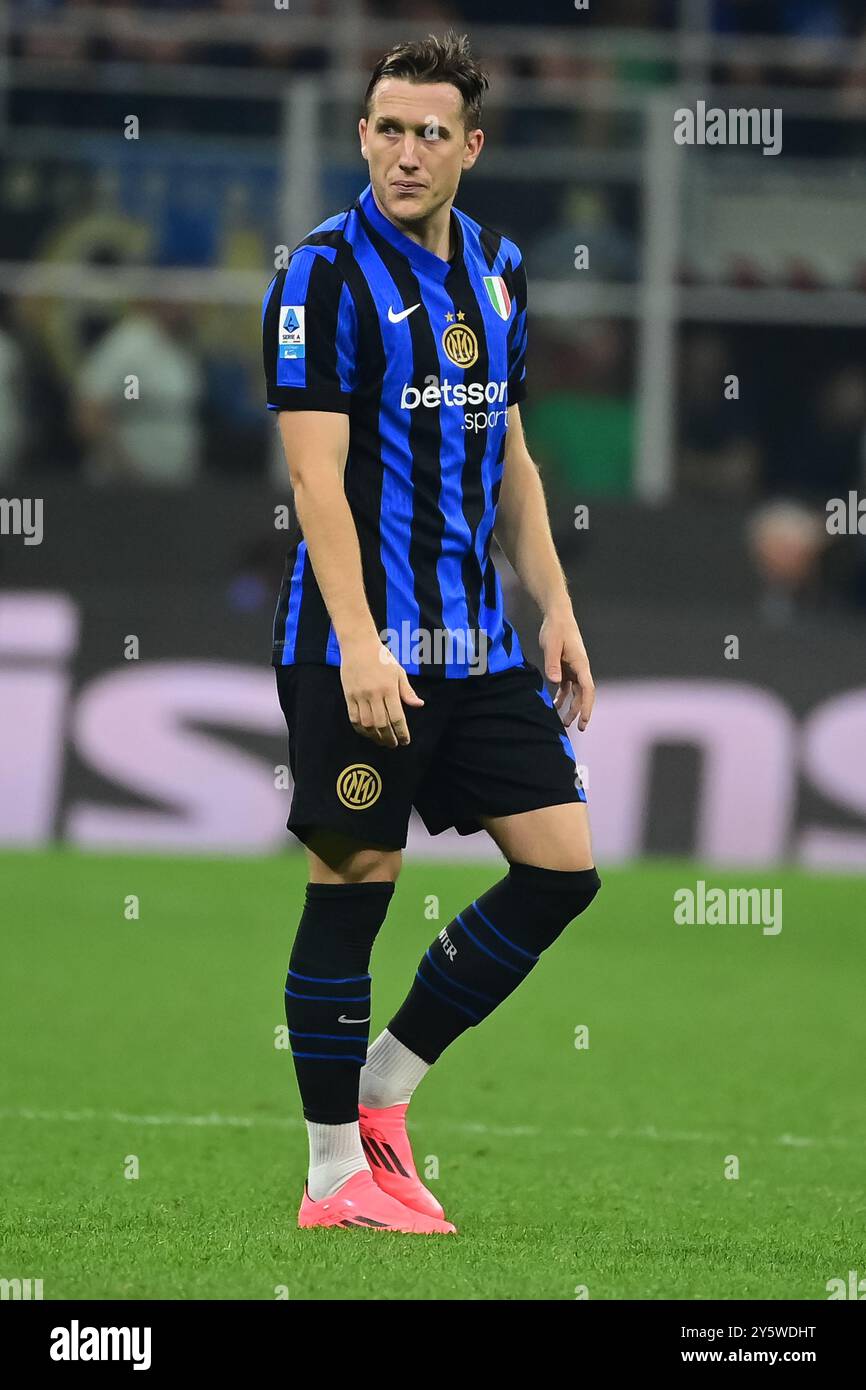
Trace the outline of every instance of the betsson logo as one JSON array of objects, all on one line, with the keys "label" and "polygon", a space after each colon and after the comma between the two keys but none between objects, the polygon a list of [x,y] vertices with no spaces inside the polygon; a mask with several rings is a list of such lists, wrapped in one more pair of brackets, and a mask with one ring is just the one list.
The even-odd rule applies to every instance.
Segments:
[{"label": "betsson logo", "polygon": [[406,383],[403,388],[400,403],[402,409],[414,410],[420,405],[433,409],[443,404],[447,406],[478,405],[485,403],[505,402],[507,395],[507,381],[489,382],[485,385],[479,382],[471,383],[452,383],[446,378],[440,386],[437,382],[430,382],[422,389]]}]

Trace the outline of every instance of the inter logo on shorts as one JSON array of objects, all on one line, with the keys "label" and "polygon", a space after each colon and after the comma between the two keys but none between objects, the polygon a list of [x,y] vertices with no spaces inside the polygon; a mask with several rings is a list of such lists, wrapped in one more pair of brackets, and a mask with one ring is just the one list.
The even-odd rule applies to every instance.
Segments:
[{"label": "inter logo on shorts", "polygon": [[503,276],[484,276],[484,282],[488,296],[495,310],[503,320],[507,320],[511,312],[511,300]]},{"label": "inter logo on shorts", "polygon": [[461,323],[449,324],[442,335],[442,344],[445,351],[450,360],[460,367],[466,368],[474,364],[478,357],[478,344],[476,336],[472,329]]},{"label": "inter logo on shorts", "polygon": [[378,772],[367,764],[354,764],[347,767],[339,774],[336,785],[337,795],[342,804],[350,809],[365,809],[373,804],[379,797],[382,787],[382,781]]}]

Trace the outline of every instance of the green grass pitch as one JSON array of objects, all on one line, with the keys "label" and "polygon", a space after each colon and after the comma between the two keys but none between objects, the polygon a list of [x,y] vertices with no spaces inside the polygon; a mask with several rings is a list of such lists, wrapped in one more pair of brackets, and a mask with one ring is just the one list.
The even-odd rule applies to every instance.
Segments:
[{"label": "green grass pitch", "polygon": [[[827,1279],[866,1272],[864,1144],[866,881],[789,872],[723,874],[678,862],[602,870],[604,888],[589,913],[568,929],[518,992],[485,1024],[460,1038],[420,1086],[410,1110],[417,1166],[438,1162],[434,1188],[461,1234],[439,1238],[296,1229],[307,1147],[289,1053],[273,1045],[283,1014],[284,973],[305,879],[301,856],[235,860],[95,856],[61,850],[0,856],[3,933],[0,1276],[43,1278],[44,1298],[271,1299],[413,1299],[574,1299],[584,1287],[590,1299],[825,1299]],[[403,998],[428,942],[465,904],[501,875],[498,867],[409,862],[373,955],[373,1037]],[[769,937],[757,926],[675,926],[672,893],[702,877],[711,885],[783,888],[783,930]],[[123,902],[132,893],[140,900],[139,920],[126,920]],[[589,1048],[574,1047],[579,1025],[589,1028]],[[739,1160],[739,1178],[725,1178],[729,1155]],[[130,1155],[138,1159],[138,1179],[123,1176]],[[424,915],[433,894],[439,898],[438,920]]]}]

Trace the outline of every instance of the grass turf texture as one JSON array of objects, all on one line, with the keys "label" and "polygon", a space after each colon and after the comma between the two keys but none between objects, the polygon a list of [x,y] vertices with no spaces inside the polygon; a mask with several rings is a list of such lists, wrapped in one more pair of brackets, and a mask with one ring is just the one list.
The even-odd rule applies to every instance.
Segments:
[{"label": "grass turf texture", "polygon": [[[281,1285],[291,1298],[573,1299],[582,1284],[592,1299],[825,1299],[827,1279],[865,1270],[862,1076],[866,1026],[862,1004],[866,883],[786,872],[729,876],[669,862],[603,872],[604,888],[592,910],[561,937],[520,990],[481,1028],[468,1030],[426,1078],[411,1105],[416,1162],[437,1157],[441,1176],[431,1183],[461,1235],[431,1238],[295,1228],[307,1150],[290,1055],[275,1047],[287,958],[305,880],[301,857],[222,861],[90,856],[62,851],[2,855],[5,997],[2,1018],[0,1276],[43,1278],[45,1298],[272,1299]],[[499,876],[496,866],[407,864],[373,958],[373,1037],[403,998],[424,948],[457,911]],[[782,887],[784,930],[773,938],[754,926],[674,926],[673,891],[702,877],[713,885]],[[140,920],[124,920],[124,899],[140,896]],[[590,1048],[575,1050],[575,1028],[588,1024]],[[739,1180],[723,1177],[727,1155],[740,1159]],[[123,1177],[128,1154],[140,1160],[138,1181]],[[425,918],[425,901],[439,894],[439,920]]]}]

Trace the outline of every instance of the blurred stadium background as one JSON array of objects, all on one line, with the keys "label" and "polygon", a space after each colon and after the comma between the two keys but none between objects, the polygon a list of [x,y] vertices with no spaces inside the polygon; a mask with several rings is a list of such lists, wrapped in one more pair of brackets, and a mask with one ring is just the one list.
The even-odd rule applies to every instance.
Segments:
[{"label": "blurred stadium background", "polygon": [[[267,1297],[286,1280],[292,1296],[568,1297],[587,1281],[593,1297],[824,1297],[825,1279],[863,1269],[862,975],[866,856],[866,534],[828,535],[827,501],[866,493],[866,15],[859,0],[629,0],[376,3],[372,0],[209,0],[139,4],[12,0],[3,10],[0,73],[0,494],[45,502],[42,544],[0,536],[0,837],[8,930],[2,1109],[11,1221],[0,1273],[46,1275],[46,1296]],[[287,1058],[274,1053],[284,963],[303,885],[303,859],[286,835],[285,731],[267,662],[285,536],[273,519],[290,494],[263,394],[259,307],[277,252],[354,198],[367,181],[354,130],[370,66],[391,42],[451,25],[467,29],[494,82],[484,121],[488,142],[457,203],[522,245],[529,274],[528,398],[522,411],[600,690],[592,728],[573,740],[587,778],[603,900],[516,1001],[446,1059],[413,1108],[424,1152],[443,1152],[443,1199],[477,1239],[474,1265],[452,1252],[352,1256],[323,1241],[315,1268],[284,1261],[305,1144]],[[443,921],[497,872],[481,836],[429,838],[413,825],[410,861],[376,959],[375,1034],[400,1000],[430,933],[426,895],[441,894]],[[671,891],[694,878],[785,889],[783,934],[673,926]],[[783,110],[783,152],[674,144],[674,111],[695,104]],[[538,620],[510,581],[512,615],[530,652]],[[528,1169],[546,1174],[528,1213],[514,1205]],[[722,1155],[740,1154],[748,1182],[720,1182]],[[121,1157],[140,1153],[147,1182],[120,1182]],[[591,1064],[573,1049],[576,1023],[595,1030]],[[139,376],[140,400],[125,399],[127,374]],[[286,1198],[286,1137],[295,1184]]]},{"label": "blurred stadium background", "polygon": [[[263,396],[257,309],[277,255],[364,186],[354,123],[374,57],[399,36],[464,24],[492,75],[483,159],[461,186],[459,204],[523,246],[531,285],[530,391],[524,414],[530,445],[544,471],[553,523],[605,698],[579,753],[591,783],[600,860],[693,850],[712,860],[866,866],[866,536],[827,537],[825,503],[863,485],[866,454],[866,251],[866,23],[860,5],[839,0],[605,0],[590,6],[503,4],[457,3],[377,5],[370,0],[295,0],[286,11],[264,0],[126,5],[19,0],[5,6],[0,98],[0,484],[7,496],[44,498],[44,543],[3,537],[0,700],[6,785],[0,831],[3,842],[262,850],[281,846],[283,801],[264,765],[284,760],[266,653],[284,537],[272,517],[288,492]],[[675,146],[672,111],[701,97],[711,105],[782,108],[783,151]],[[480,852],[480,841],[429,843],[423,833],[412,845],[434,853]],[[510,601],[531,647],[536,621],[516,593]],[[126,400],[124,378],[140,377],[140,400]],[[140,661],[127,660],[126,636],[140,638]],[[726,659],[726,637],[739,637],[739,659]],[[208,742],[189,725],[220,727]]]}]

